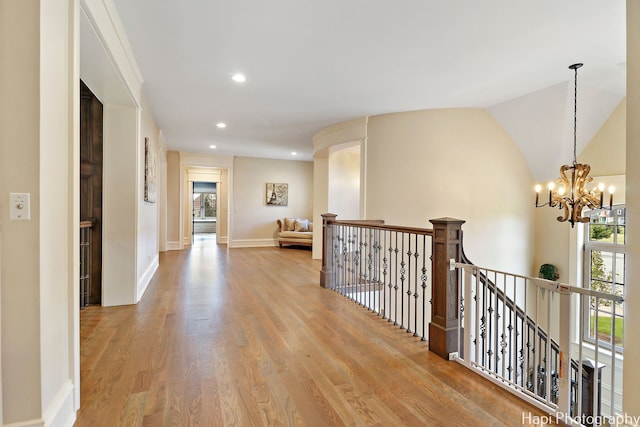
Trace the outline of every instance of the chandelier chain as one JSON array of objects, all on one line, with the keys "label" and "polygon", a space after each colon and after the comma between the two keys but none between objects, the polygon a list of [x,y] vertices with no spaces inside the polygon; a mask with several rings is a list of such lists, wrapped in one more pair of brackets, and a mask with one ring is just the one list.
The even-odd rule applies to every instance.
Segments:
[{"label": "chandelier chain", "polygon": [[577,104],[577,67],[573,69],[575,74],[574,81],[574,116],[573,137],[573,165],[575,166],[577,162]]}]

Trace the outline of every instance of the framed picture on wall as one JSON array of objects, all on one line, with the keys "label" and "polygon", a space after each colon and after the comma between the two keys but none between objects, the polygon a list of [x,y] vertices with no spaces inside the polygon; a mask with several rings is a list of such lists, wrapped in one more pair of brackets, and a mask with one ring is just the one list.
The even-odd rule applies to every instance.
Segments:
[{"label": "framed picture on wall", "polygon": [[266,204],[269,206],[288,206],[288,183],[266,183]]},{"label": "framed picture on wall", "polygon": [[144,180],[144,201],[146,202],[155,203],[157,195],[156,172],[156,163],[155,154],[152,148],[148,137],[145,137],[145,157]]}]

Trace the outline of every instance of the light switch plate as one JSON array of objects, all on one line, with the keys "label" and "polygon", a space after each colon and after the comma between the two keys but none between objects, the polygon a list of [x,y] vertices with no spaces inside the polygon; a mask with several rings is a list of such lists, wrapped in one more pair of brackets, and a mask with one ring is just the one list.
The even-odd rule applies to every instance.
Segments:
[{"label": "light switch plate", "polygon": [[9,205],[10,213],[9,220],[30,220],[30,193],[9,193]]}]

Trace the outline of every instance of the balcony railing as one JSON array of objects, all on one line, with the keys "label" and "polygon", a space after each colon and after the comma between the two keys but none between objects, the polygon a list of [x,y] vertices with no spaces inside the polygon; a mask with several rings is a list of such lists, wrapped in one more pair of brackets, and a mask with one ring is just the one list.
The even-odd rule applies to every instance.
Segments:
[{"label": "balcony railing", "polygon": [[325,278],[327,286],[403,329],[425,340],[428,334],[426,324],[427,318],[426,313],[430,298],[430,279],[431,263],[430,259],[432,230],[414,228],[386,226],[380,221],[344,221],[331,225],[327,257],[330,259],[331,269],[330,276]]},{"label": "balcony railing", "polygon": [[88,306],[91,292],[91,255],[92,239],[91,237],[94,224],[94,220],[86,220],[80,222],[80,274],[80,309],[84,309]]},{"label": "balcony railing", "polygon": [[429,341],[429,348],[441,356],[454,359],[570,424],[592,425],[603,416],[612,416],[621,412],[621,355],[583,340],[581,314],[592,301],[607,300],[614,305],[623,303],[619,297],[562,284],[478,267],[469,263],[462,249],[462,221],[445,218],[431,221],[434,229],[390,226],[381,221],[338,221],[335,215],[325,214],[323,218],[323,259],[321,285],[334,290],[417,337]]}]

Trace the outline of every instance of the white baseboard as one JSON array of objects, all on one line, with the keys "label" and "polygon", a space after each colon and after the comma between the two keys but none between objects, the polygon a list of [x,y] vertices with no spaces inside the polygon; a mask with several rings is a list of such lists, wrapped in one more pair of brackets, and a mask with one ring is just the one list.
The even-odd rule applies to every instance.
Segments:
[{"label": "white baseboard", "polygon": [[3,427],[45,427],[45,424],[44,419],[40,418],[41,419],[36,419],[7,424],[3,424]]},{"label": "white baseboard", "polygon": [[278,246],[278,243],[276,239],[237,239],[232,241],[229,245],[230,248],[239,248],[260,247],[269,247]]},{"label": "white baseboard", "polygon": [[159,257],[157,253],[156,255],[140,279],[138,283],[137,290],[137,302],[140,301],[150,282],[153,276],[157,270],[159,266]]},{"label": "white baseboard", "polygon": [[74,387],[70,379],[62,386],[45,412],[42,418],[7,424],[3,424],[4,427],[72,427],[76,419],[76,414],[74,410],[73,399],[73,393]]},{"label": "white baseboard", "polygon": [[220,244],[227,244],[228,242],[228,237],[226,236],[218,236],[217,239],[217,243]]},{"label": "white baseboard", "polygon": [[174,250],[182,250],[183,248],[179,241],[168,241],[166,244],[166,249],[167,251]]}]

